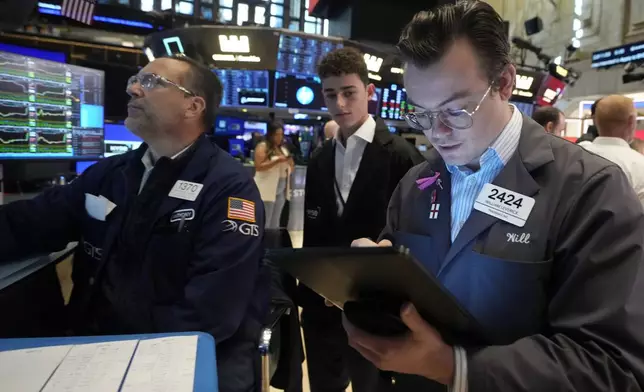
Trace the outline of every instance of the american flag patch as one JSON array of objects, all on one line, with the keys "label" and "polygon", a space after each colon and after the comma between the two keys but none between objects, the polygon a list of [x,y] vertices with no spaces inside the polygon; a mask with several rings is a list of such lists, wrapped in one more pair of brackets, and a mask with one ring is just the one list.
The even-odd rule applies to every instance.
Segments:
[{"label": "american flag patch", "polygon": [[63,16],[82,23],[90,25],[92,22],[95,8],[96,4],[96,0],[63,0],[61,11],[61,15]]},{"label": "american flag patch", "polygon": [[251,201],[243,199],[230,197],[228,200],[228,211],[227,218],[230,219],[239,220],[252,223],[256,223],[255,212],[255,203]]},{"label": "american flag patch", "polygon": [[440,207],[440,204],[434,203],[431,206],[430,210],[429,219],[437,219]]}]

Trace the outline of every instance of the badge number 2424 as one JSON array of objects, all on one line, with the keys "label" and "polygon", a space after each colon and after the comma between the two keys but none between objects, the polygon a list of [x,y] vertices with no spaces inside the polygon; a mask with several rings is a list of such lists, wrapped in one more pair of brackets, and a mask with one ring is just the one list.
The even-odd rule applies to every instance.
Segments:
[{"label": "badge number 2424", "polygon": [[531,197],[491,184],[485,184],[476,201],[474,207],[477,210],[520,227],[524,226],[535,204],[535,200]]}]

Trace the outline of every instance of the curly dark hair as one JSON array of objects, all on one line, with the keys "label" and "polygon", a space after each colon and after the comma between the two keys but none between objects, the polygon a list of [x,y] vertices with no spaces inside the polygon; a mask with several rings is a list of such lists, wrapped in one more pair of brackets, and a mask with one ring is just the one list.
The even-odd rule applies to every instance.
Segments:
[{"label": "curly dark hair", "polygon": [[324,57],[318,66],[318,74],[322,80],[331,76],[340,76],[353,74],[357,74],[366,87],[369,83],[369,79],[367,66],[364,59],[364,55],[358,50],[354,48],[346,47],[332,51]]},{"label": "curly dark hair", "polygon": [[441,60],[456,39],[466,38],[476,51],[481,62],[481,66],[489,80],[490,84],[495,85],[503,71],[512,63],[510,56],[510,45],[503,19],[489,4],[479,0],[466,0],[451,4],[443,5],[429,11],[422,11],[416,14],[411,22],[404,28],[397,46],[401,55],[405,61],[422,68],[430,66]]}]

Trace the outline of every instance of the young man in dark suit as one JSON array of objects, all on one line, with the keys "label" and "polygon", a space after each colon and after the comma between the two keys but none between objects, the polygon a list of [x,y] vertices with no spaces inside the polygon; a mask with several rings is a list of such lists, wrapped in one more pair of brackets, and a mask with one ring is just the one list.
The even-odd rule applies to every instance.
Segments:
[{"label": "young man in dark suit", "polygon": [[[353,239],[363,237],[377,238],[386,223],[386,213],[389,200],[400,179],[414,166],[425,161],[419,151],[401,137],[390,133],[384,121],[372,118],[368,112],[368,104],[375,91],[374,85],[369,83],[367,68],[362,54],[355,49],[343,48],[330,53],[322,60],[318,70],[322,81],[325,101],[333,120],[340,126],[337,134],[316,150],[310,160],[307,171],[305,200],[304,247],[349,247]],[[380,380],[379,371],[347,345],[347,337],[342,327],[340,310],[326,305],[324,299],[305,286],[300,286],[299,301],[303,308],[302,319],[307,355],[311,392],[343,392],[351,381],[354,392],[374,392]]]}]

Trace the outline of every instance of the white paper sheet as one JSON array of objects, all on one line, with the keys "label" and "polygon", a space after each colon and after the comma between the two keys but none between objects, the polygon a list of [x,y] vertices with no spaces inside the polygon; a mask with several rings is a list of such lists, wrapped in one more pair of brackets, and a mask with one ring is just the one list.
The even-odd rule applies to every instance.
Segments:
[{"label": "white paper sheet", "polygon": [[179,336],[173,337],[145,340],[140,341],[124,382],[121,392],[193,392],[197,344],[198,336]]},{"label": "white paper sheet", "polygon": [[57,367],[68,353],[73,346],[69,345],[67,346],[59,346],[43,347],[0,352],[0,390],[5,391],[36,392],[40,391]]},{"label": "white paper sheet", "polygon": [[127,341],[104,342],[92,344],[76,345],[71,349],[43,390],[43,392],[117,392],[121,384],[137,344],[138,340],[129,340]]}]

